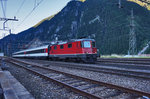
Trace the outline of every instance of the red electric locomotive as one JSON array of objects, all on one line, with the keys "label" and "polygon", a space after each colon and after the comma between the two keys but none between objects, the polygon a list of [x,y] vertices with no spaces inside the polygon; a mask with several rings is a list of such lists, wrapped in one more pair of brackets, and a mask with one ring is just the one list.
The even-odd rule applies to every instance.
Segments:
[{"label": "red electric locomotive", "polygon": [[72,59],[81,60],[85,62],[95,62],[97,59],[97,50],[96,46],[95,41],[94,39],[76,39],[78,40],[74,40],[66,42],[55,44],[48,47],[49,53],[48,52],[48,57],[51,59]]}]

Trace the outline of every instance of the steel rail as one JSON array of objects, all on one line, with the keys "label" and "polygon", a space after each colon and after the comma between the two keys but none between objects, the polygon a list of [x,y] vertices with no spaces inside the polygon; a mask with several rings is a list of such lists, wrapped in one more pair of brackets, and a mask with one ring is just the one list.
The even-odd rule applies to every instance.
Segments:
[{"label": "steel rail", "polygon": [[143,62],[148,61],[149,63],[150,59],[150,58],[99,58],[96,60],[112,60],[116,61],[114,60],[123,61],[145,61]]},{"label": "steel rail", "polygon": [[[112,69],[99,68],[89,67],[83,66],[85,67],[77,66],[62,66],[65,67],[72,68],[72,67],[76,69],[88,70],[89,71],[99,72],[111,74],[116,75],[126,76],[130,77],[134,77],[143,79],[150,80],[150,77],[142,76],[132,74],[128,74],[116,72],[117,71],[116,69],[114,73],[114,70],[113,72],[107,71],[106,70],[110,70]],[[121,70],[124,72],[127,72],[125,71]],[[105,69],[105,70],[101,70],[104,69]],[[120,72],[121,72],[121,71],[120,70]],[[149,73],[149,75],[150,75],[150,74]]]},{"label": "steel rail", "polygon": [[134,67],[136,69],[137,68],[141,68],[142,70],[142,67],[144,71],[144,68],[150,68],[150,64],[140,64],[128,63],[122,62],[124,63],[116,62],[101,62],[97,61],[96,63],[100,65],[109,66],[115,66],[113,65],[117,66],[121,66],[128,67],[126,66]]},{"label": "steel rail", "polygon": [[[115,75],[118,75],[131,77],[142,78],[140,79],[150,80],[150,77],[148,76],[144,76],[145,75],[150,75],[150,73],[146,73],[138,71],[123,70],[118,69],[114,69],[101,67],[87,66],[81,66],[77,65],[73,66],[75,65],[71,66],[65,64],[65,66],[63,64],[63,67],[67,67],[69,68],[74,67],[72,68],[78,69],[87,70],[97,72],[107,73]],[[126,72],[131,73],[136,73],[134,74],[125,74]],[[140,74],[141,75],[134,75],[136,74]],[[143,76],[141,74],[145,74]]]},{"label": "steel rail", "polygon": [[74,64],[70,66],[68,62],[67,65],[65,62],[65,67],[63,63],[63,65],[60,66],[63,67],[64,67],[72,68],[85,70],[97,72],[107,73],[115,75],[119,75],[123,76],[134,77],[143,79],[150,80],[150,77],[148,76],[131,74],[126,74],[126,72],[131,73],[141,74],[150,75],[150,73],[147,73],[135,71],[124,70],[116,69],[107,68],[101,67],[87,66],[82,66],[76,65]]},{"label": "steel rail", "polygon": [[115,63],[120,63],[133,64],[145,64],[150,65],[150,62],[144,61],[146,62],[142,61],[134,61],[130,60],[132,61],[128,61],[120,60],[122,61],[118,60],[97,60],[97,62],[101,62],[102,63],[106,62]]},{"label": "steel rail", "polygon": [[9,62],[11,63],[18,66],[23,68],[35,74],[36,75],[40,76],[45,79],[47,79],[54,82],[67,88],[68,88],[74,92],[78,93],[82,95],[91,99],[105,99],[103,97],[99,97],[84,91],[85,90],[81,90],[70,85],[66,83],[64,83],[60,81],[49,77],[39,72],[25,67],[20,65],[20,64],[15,63],[13,62]]},{"label": "steel rail", "polygon": [[[146,92],[133,89],[120,86],[114,85],[115,84],[110,84],[108,83],[95,80],[84,77],[79,76],[75,75],[74,75],[67,73],[57,70],[52,69],[45,67],[44,67],[37,65],[25,62],[21,61],[16,60],[18,61],[16,62],[18,62],[30,65],[45,69],[57,72],[67,75],[71,76],[75,78],[86,80],[86,81],[101,85],[102,85],[112,88],[127,92],[132,93],[134,93],[141,96],[145,96],[150,97],[150,93]],[[13,60],[15,61],[14,58]]]},{"label": "steel rail", "polygon": [[[71,65],[66,65],[71,63],[66,63],[65,62],[65,66],[64,65],[64,64],[60,66],[67,67],[70,68],[72,67],[76,69],[88,70],[91,71],[105,73],[111,74],[115,75],[124,76],[132,77],[139,78],[147,80],[150,80],[150,76],[143,76],[146,75],[150,75],[150,73],[146,73],[138,71],[123,70],[118,69],[114,69],[102,67],[87,66],[81,66],[74,64],[70,66]],[[139,74],[141,75],[136,75],[135,74]],[[142,76],[141,74],[145,74],[143,75]],[[131,74],[129,74],[127,73],[131,73]],[[132,74],[132,73],[136,73],[134,74]],[[14,59],[13,57],[12,59]]]},{"label": "steel rail", "polygon": [[[124,69],[111,68],[100,67],[96,66],[98,67],[89,66],[85,66],[86,68],[90,67],[89,68],[101,69],[110,70],[122,72],[127,72],[141,74],[150,75],[150,72],[144,72],[131,70],[124,70],[126,69],[122,70]],[[26,64],[27,64],[27,62],[19,60],[12,58],[14,61],[23,62]],[[76,65],[77,64],[72,64],[78,66],[78,64]],[[65,62],[65,64],[66,64],[66,63]]]}]

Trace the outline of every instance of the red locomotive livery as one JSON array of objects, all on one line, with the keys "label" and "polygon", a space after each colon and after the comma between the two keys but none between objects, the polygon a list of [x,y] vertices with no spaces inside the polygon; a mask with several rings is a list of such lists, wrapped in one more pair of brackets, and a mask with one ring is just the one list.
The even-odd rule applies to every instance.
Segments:
[{"label": "red locomotive livery", "polygon": [[54,44],[47,45],[35,48],[25,50],[13,53],[13,57],[34,58],[47,58],[52,60],[61,59],[69,60],[70,59],[81,60],[85,62],[95,62],[97,59],[97,50],[96,46],[95,41],[94,39],[79,39],[75,40],[71,40],[66,42],[58,42]]},{"label": "red locomotive livery", "polygon": [[80,40],[75,40],[68,42],[58,44],[50,46],[49,54],[49,58],[63,58],[68,59],[73,58],[78,60],[89,61],[96,61],[97,57],[97,49],[95,44],[95,40],[91,39],[78,39]]}]

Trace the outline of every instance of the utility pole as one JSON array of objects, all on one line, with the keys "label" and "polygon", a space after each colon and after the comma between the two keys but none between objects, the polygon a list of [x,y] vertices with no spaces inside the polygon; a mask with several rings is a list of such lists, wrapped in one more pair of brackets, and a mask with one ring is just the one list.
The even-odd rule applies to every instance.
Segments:
[{"label": "utility pole", "polygon": [[121,0],[119,0],[118,5],[119,8],[121,8]]},{"label": "utility pole", "polygon": [[13,34],[11,32],[11,29],[9,29],[9,34]]},{"label": "utility pole", "polygon": [[[5,26],[6,23],[7,23],[7,21],[18,21],[18,19],[16,19],[15,15],[14,18],[8,18],[6,17],[6,7],[7,7],[7,0],[0,0],[1,2],[2,11],[3,11],[3,17],[0,17],[0,21],[5,21],[3,22],[3,28],[1,29],[0,30],[3,30],[3,31],[9,31],[10,34],[11,34],[11,29],[8,29],[8,27]],[[6,54],[10,54],[8,52],[9,51],[8,47],[10,48],[11,47],[11,43],[13,43],[11,42],[11,39],[8,41],[3,42],[3,44],[1,44],[1,48],[3,47],[3,50],[5,52],[6,51]],[[6,43],[6,46],[5,46],[5,43]],[[5,50],[6,47],[6,50]],[[5,36],[4,36],[5,37]],[[4,44],[4,45],[3,45]]]},{"label": "utility pole", "polygon": [[136,49],[137,51],[136,46],[136,40],[135,27],[134,21],[133,8],[131,11],[131,15],[130,26],[129,39],[129,54],[131,55],[135,55],[136,53]]},{"label": "utility pole", "polygon": [[9,21],[18,21],[18,18],[17,20],[15,16],[13,19],[9,18],[0,18],[0,21],[4,21],[3,26],[3,30],[6,30],[7,27],[5,27],[6,22]]},{"label": "utility pole", "polygon": [[[9,33],[11,34],[11,29],[8,30],[7,27],[5,27],[5,25],[7,21],[18,21],[18,19],[16,19],[16,17],[14,17],[13,19],[12,18],[0,18],[0,21],[4,21],[4,23],[3,23],[3,29],[0,29],[0,30],[9,31]],[[6,55],[9,55],[10,56],[9,50],[8,50],[8,46],[11,46],[11,39],[10,39],[10,45],[9,42],[8,43],[9,45],[6,46]],[[4,42],[3,42],[4,43]],[[2,45],[1,46],[2,46]],[[2,48],[2,47],[1,48]]]}]

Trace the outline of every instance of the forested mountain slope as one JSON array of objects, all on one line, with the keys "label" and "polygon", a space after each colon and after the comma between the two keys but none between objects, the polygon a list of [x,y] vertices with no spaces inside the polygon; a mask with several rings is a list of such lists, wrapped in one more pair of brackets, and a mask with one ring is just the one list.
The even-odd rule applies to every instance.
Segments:
[{"label": "forested mountain slope", "polygon": [[[131,9],[133,9],[134,21],[134,25],[136,37],[137,52],[141,50],[150,40],[150,11],[143,7],[138,4],[124,0],[121,0],[121,8],[119,8],[118,4],[118,0],[90,0],[82,1],[73,0],[68,3],[61,11],[49,19],[47,21],[47,19],[41,22],[37,25],[27,30],[22,32],[17,35],[13,36],[13,42],[31,41],[35,39],[38,39],[44,42],[45,41],[53,41],[57,35],[59,39],[60,40],[64,40],[78,38],[85,36],[86,37],[90,36],[94,37],[95,34],[95,39],[97,43],[97,48],[99,48],[101,54],[127,54],[129,47],[129,39],[131,15]],[[147,52],[147,53],[150,52],[150,48]],[[51,9],[46,9],[49,10]],[[3,41],[2,39],[1,42]]]}]

